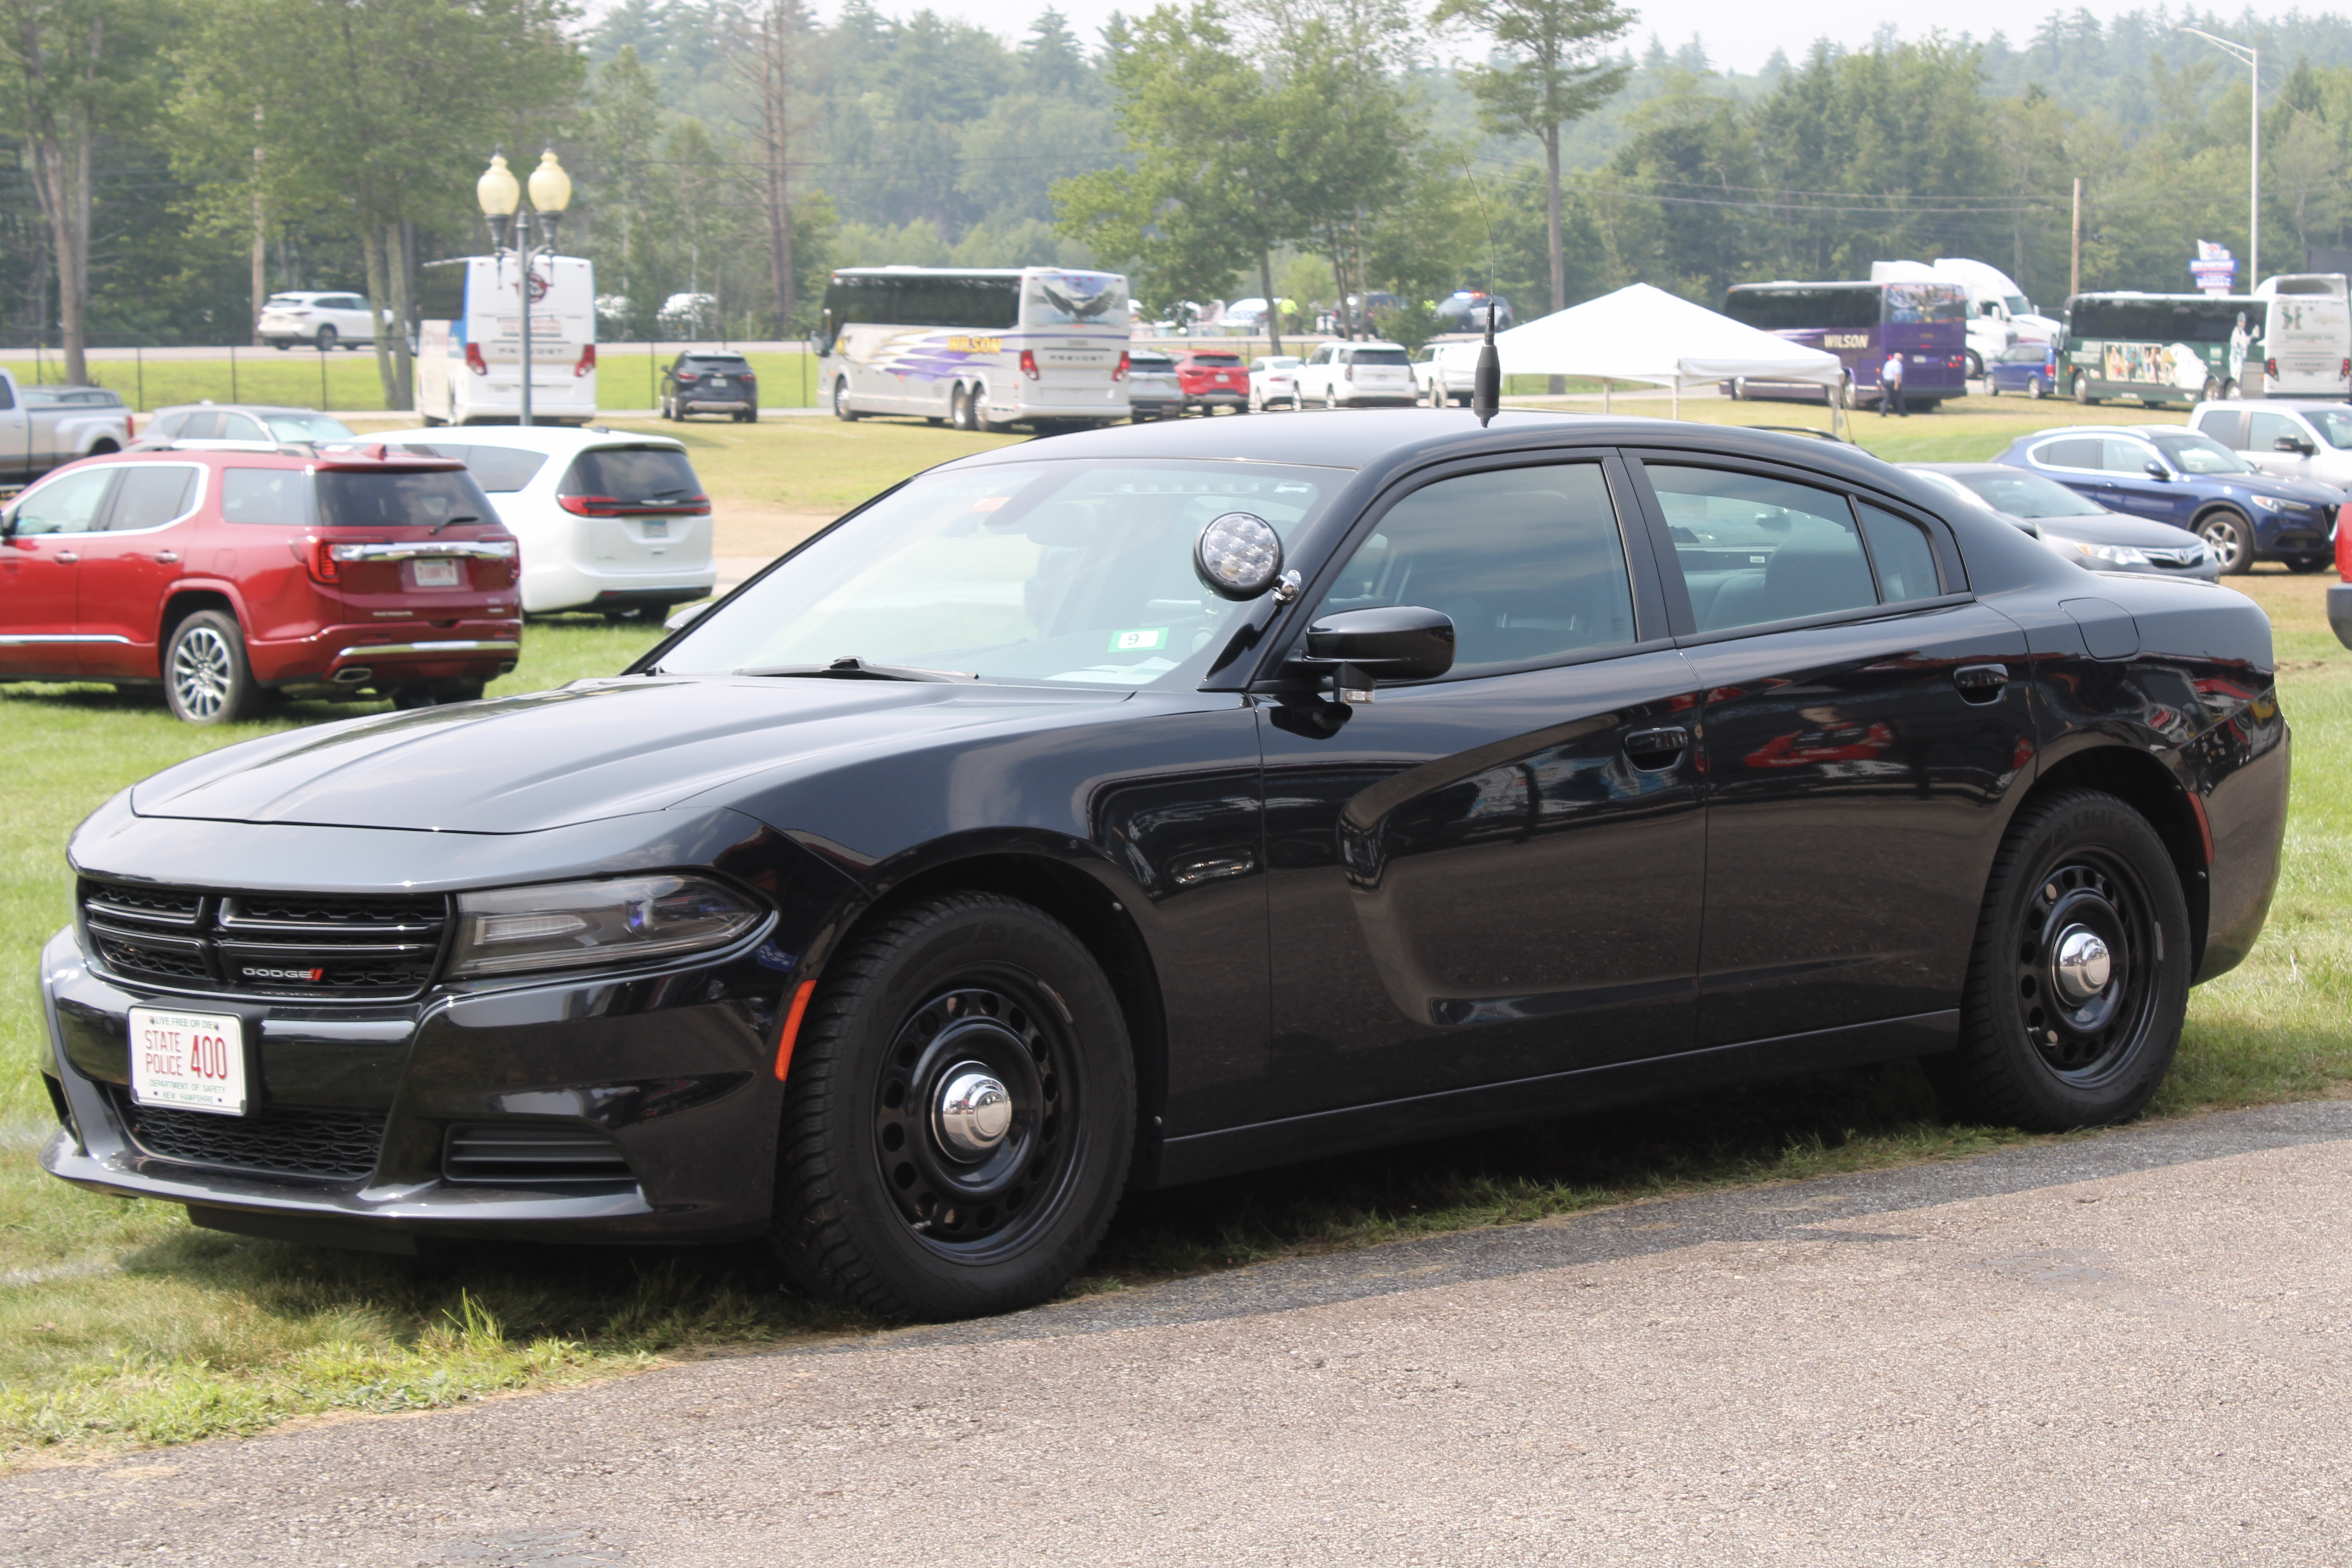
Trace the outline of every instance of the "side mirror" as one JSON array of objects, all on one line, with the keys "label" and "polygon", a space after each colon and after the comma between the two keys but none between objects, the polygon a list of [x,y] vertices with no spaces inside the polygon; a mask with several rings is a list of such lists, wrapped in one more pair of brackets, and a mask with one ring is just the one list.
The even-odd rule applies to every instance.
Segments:
[{"label": "side mirror", "polygon": [[1455,656],[1456,630],[1449,616],[1424,607],[1408,605],[1375,607],[1335,613],[1313,623],[1307,631],[1305,664],[1334,671],[1341,702],[1370,702],[1375,684],[1433,679],[1450,671]]},{"label": "side mirror", "polygon": [[2313,456],[2315,450],[2315,444],[2292,435],[2278,437],[2274,441],[2273,449],[2280,452],[2294,454],[2307,458]]},{"label": "side mirror", "polygon": [[2168,482],[2173,477],[2169,469],[2162,463],[2151,458],[2144,466],[2145,471],[2149,478],[2158,481]]},{"label": "side mirror", "polygon": [[691,624],[717,604],[716,598],[687,605],[672,613],[663,623],[665,629],[673,632],[680,630]]}]

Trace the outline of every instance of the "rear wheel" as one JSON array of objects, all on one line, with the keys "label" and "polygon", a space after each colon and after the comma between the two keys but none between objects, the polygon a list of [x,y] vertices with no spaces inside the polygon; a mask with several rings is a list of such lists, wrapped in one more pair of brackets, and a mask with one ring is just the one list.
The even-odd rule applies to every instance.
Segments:
[{"label": "rear wheel", "polygon": [[944,1319],[1013,1310],[1050,1298],[1081,1268],[1108,1223],[1127,1172],[1135,1117],[1133,1062],[1122,1013],[1102,970],[1068,930],[1033,906],[994,894],[960,893],[927,900],[882,917],[831,963],[790,1059],[771,1242],[788,1271],[809,1290],[887,1318]]},{"label": "rear wheel", "polygon": [[2232,510],[2224,508],[2211,511],[2197,521],[2196,531],[2217,556],[2222,574],[2242,574],[2251,570],[2254,556],[2252,531],[2245,517]]},{"label": "rear wheel", "polygon": [[2118,798],[2091,791],[2065,791],[2026,805],[2004,839],[1985,898],[1963,998],[1959,1048],[1924,1065],[1953,1111],[2051,1131],[2126,1120],[2146,1107],[2172,1063],[2182,1025],[2192,963],[2186,903],[2171,857],[2147,822]]},{"label": "rear wheel", "polygon": [[1337,411],[1340,406],[1336,389],[1327,386],[1324,395],[1324,408],[1328,411]]},{"label": "rear wheel", "polygon": [[2038,374],[2030,377],[2027,385],[2027,392],[2030,398],[2036,400],[2047,399],[2050,392],[2049,384]]},{"label": "rear wheel", "polygon": [[845,422],[855,422],[860,416],[851,405],[848,384],[845,376],[836,380],[832,397],[832,407],[836,417]]},{"label": "rear wheel", "polygon": [[175,627],[163,655],[166,701],[175,718],[189,723],[205,725],[236,722],[251,715],[257,703],[257,687],[250,669],[241,632],[233,616],[209,610],[193,613]]}]

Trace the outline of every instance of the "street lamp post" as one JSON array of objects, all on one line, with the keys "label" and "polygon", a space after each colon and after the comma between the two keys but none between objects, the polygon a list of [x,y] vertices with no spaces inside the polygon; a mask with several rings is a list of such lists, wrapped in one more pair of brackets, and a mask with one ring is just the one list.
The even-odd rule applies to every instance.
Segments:
[{"label": "street lamp post", "polygon": [[[512,226],[513,250],[519,265],[520,382],[520,425],[527,426],[532,423],[532,262],[543,252],[552,263],[559,223],[571,197],[571,182],[550,147],[530,176],[528,189],[532,211],[519,211],[523,192],[502,154],[495,153],[489,166],[478,181],[478,202],[492,227],[495,243],[502,253],[509,247],[509,226]],[[534,239],[534,216],[540,238]]]},{"label": "street lamp post", "polygon": [[2259,280],[2260,137],[2259,132],[2259,51],[2252,47],[2241,45],[2194,27],[2179,26],[2176,30],[2200,37],[2249,66],[2251,87],[2250,174],[2250,226],[2247,277],[2243,292],[2251,293]]}]

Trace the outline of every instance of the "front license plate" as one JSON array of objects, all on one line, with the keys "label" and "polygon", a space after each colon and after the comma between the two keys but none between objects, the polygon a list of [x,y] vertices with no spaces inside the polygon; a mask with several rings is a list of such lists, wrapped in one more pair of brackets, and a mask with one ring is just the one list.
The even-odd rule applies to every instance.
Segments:
[{"label": "front license plate", "polygon": [[654,520],[644,522],[644,536],[650,539],[665,539],[668,537],[668,525],[666,521]]},{"label": "front license plate", "polygon": [[132,1100],[137,1104],[239,1116],[247,1113],[249,1100],[241,1019],[236,1016],[135,1007],[129,1012]]},{"label": "front license plate", "polygon": [[463,585],[463,566],[460,561],[454,559],[419,559],[414,563],[415,585],[420,588],[452,588]]}]

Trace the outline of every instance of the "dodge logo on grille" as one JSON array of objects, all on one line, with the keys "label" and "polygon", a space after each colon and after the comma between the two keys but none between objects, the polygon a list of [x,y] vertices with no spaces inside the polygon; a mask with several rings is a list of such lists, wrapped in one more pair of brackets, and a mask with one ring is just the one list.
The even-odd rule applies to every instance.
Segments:
[{"label": "dodge logo on grille", "polygon": [[288,980],[317,983],[324,979],[324,968],[287,969],[245,966],[240,969],[241,977],[250,980]]}]

